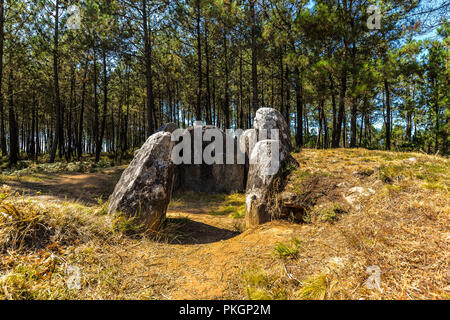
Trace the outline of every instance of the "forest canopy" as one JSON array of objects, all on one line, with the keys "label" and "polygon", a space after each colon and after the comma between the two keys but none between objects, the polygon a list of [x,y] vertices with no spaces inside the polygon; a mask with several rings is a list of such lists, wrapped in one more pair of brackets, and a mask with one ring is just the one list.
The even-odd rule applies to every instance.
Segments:
[{"label": "forest canopy", "polygon": [[448,154],[450,121],[449,100],[449,3],[445,1],[364,0],[158,0],[0,0],[0,145],[2,154],[12,166],[22,159],[37,160],[46,153],[48,161],[80,159],[86,153],[94,155],[97,162],[104,151],[118,157],[138,147],[164,123],[173,122],[185,128],[198,120],[224,128],[251,128],[256,110],[261,107],[274,107],[282,113],[290,126],[293,141],[297,147],[320,148],[355,147]]}]

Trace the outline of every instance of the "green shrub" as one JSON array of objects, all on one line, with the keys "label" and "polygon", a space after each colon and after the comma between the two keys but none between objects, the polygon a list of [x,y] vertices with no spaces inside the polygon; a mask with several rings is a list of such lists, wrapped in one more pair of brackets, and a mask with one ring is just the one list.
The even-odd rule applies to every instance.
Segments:
[{"label": "green shrub", "polygon": [[246,286],[246,291],[248,299],[253,300],[281,300],[288,299],[288,293],[285,287],[275,278],[270,276],[264,272],[258,267],[255,266],[243,272],[243,279]]},{"label": "green shrub", "polygon": [[293,238],[290,245],[285,244],[279,242],[276,244],[274,249],[279,258],[296,258],[298,254],[299,249],[301,245],[301,241],[296,238]]},{"label": "green shrub", "polygon": [[296,295],[301,299],[308,300],[321,300],[325,299],[328,282],[328,276],[325,274],[320,274],[322,275],[312,277],[306,280],[303,285],[301,289],[297,291]]}]

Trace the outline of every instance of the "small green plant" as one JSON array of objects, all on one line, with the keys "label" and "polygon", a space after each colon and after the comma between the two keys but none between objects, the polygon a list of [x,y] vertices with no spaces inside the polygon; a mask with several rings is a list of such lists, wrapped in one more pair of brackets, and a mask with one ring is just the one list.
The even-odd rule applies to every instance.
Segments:
[{"label": "small green plant", "polygon": [[96,215],[100,215],[102,216],[108,214],[108,210],[109,202],[106,202],[102,204],[95,212]]},{"label": "small green plant", "polygon": [[99,196],[99,197],[95,199],[98,204],[99,205],[103,205],[105,201],[103,200],[103,196]]},{"label": "small green plant", "polygon": [[230,218],[231,217],[235,219],[239,219],[244,218],[246,213],[245,212],[245,207],[243,210],[239,209],[238,211],[235,211],[230,214]]},{"label": "small green plant", "polygon": [[133,217],[129,218],[125,216],[122,214],[116,214],[113,226],[114,231],[117,231],[122,233],[126,235],[135,235],[142,232],[144,227],[144,225],[138,223],[138,219],[137,217]]},{"label": "small green plant", "polygon": [[233,227],[235,231],[240,233],[244,232],[245,228],[244,224],[241,222],[235,222],[233,226]]},{"label": "small green plant", "polygon": [[273,300],[272,296],[265,290],[260,288],[248,287],[247,288],[247,295],[249,300]]},{"label": "small green plant", "polygon": [[211,211],[210,215],[225,215],[232,214],[235,210],[234,206],[233,206],[227,205],[229,206],[223,206],[216,210]]},{"label": "small green plant", "polygon": [[233,218],[238,219],[245,217],[245,194],[233,193],[235,194],[226,195],[222,201],[224,202],[215,210],[211,211],[211,215],[228,215]]},{"label": "small green plant", "polygon": [[327,287],[328,287],[328,277],[325,273],[320,275],[311,277],[305,281],[303,287],[297,291],[296,295],[301,299],[308,300],[321,300],[325,299]]},{"label": "small green plant", "polygon": [[438,183],[429,183],[425,184],[425,186],[426,189],[435,190],[440,190],[445,191],[447,188],[444,186]]},{"label": "small green plant", "polygon": [[111,161],[106,158],[101,158],[99,162],[96,163],[91,167],[96,168],[103,169],[111,167],[114,164]]},{"label": "small green plant", "polygon": [[296,238],[293,238],[290,245],[289,245],[279,242],[276,244],[274,249],[276,254],[281,258],[296,258],[298,254],[299,249],[301,245],[301,241]]},{"label": "small green plant", "polygon": [[290,162],[286,164],[283,169],[282,168],[284,174],[288,175],[296,170],[297,168],[295,164],[291,162]]},{"label": "small green plant", "polygon": [[390,184],[401,179],[402,177],[402,172],[405,168],[404,166],[398,165],[392,166],[394,165],[384,165],[379,168],[378,174],[378,178],[385,183]]},{"label": "small green plant", "polygon": [[246,286],[246,292],[249,300],[283,300],[288,298],[288,293],[285,287],[278,281],[272,276],[263,271],[258,267],[254,266],[244,272],[243,275],[244,282]]},{"label": "small green plant", "polygon": [[338,215],[345,212],[345,209],[343,209],[341,204],[339,203],[329,203],[320,208],[320,209],[318,213],[318,216],[321,221],[324,221],[332,223],[338,220]]}]

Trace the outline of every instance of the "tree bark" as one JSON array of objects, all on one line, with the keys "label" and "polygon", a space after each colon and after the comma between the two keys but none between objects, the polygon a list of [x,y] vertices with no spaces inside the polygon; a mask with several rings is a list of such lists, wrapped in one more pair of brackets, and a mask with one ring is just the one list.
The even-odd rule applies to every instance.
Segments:
[{"label": "tree bark", "polygon": [[440,127],[440,123],[439,104],[439,88],[437,84],[437,80],[433,78],[433,85],[435,93],[434,103],[435,105],[435,131],[435,152],[436,154],[439,150],[439,143]]},{"label": "tree bark", "polygon": [[387,79],[384,79],[384,83],[386,98],[386,137],[385,146],[386,150],[391,150],[391,113],[390,96],[390,92],[389,83]]},{"label": "tree bark", "polygon": [[[332,145],[333,148],[339,148],[339,144],[341,135],[341,127],[342,129],[344,123],[345,109],[345,101],[347,85],[347,71],[345,66],[344,65],[341,74],[340,94],[339,101],[339,106],[338,117],[336,127],[335,134],[333,134]],[[345,140],[344,138],[344,142],[345,144]]]},{"label": "tree bark", "polygon": [[209,22],[205,21],[205,27],[204,25],[205,33],[205,45],[206,67],[206,91],[207,95],[206,99],[207,115],[207,124],[212,124],[211,109],[211,98],[210,77],[210,60],[209,53],[208,32],[208,23]]},{"label": "tree bark", "polygon": [[351,131],[350,148],[356,148],[357,134],[357,99],[358,98],[354,97],[352,102],[351,119]]},{"label": "tree bark", "polygon": [[202,66],[201,43],[201,15],[200,0],[196,0],[196,9],[197,13],[196,18],[197,42],[197,47],[198,69],[198,81],[197,94],[196,115],[196,120],[201,122],[202,118],[201,102],[202,94]]},{"label": "tree bark", "polygon": [[103,109],[101,126],[99,135],[96,147],[96,153],[95,162],[99,162],[102,148],[106,125],[107,108],[108,98],[108,79],[107,75],[106,54],[105,49],[103,49],[103,76],[104,94]]},{"label": "tree bark", "polygon": [[54,37],[53,59],[54,89],[54,99],[56,119],[55,132],[55,137],[53,143],[49,162],[52,163],[55,161],[56,153],[59,144],[60,151],[60,155],[63,147],[63,142],[60,137],[63,137],[63,128],[61,112],[61,105],[60,98],[58,61],[59,57],[59,0],[56,0],[55,7],[55,14]]},{"label": "tree bark", "polygon": [[9,119],[10,141],[10,152],[9,165],[10,167],[18,163],[19,156],[19,143],[18,130],[17,123],[14,110],[14,94],[12,86],[13,78],[13,70],[14,69],[10,68],[8,83],[9,108]]},{"label": "tree bark", "polygon": [[291,89],[290,74],[291,76],[290,71],[287,65],[286,66],[286,71],[285,75],[286,81],[286,99],[285,114],[284,116],[289,129],[290,129],[291,124],[290,121],[290,94]]},{"label": "tree bark", "polygon": [[80,107],[79,122],[78,136],[77,143],[77,155],[78,161],[80,161],[83,153],[83,131],[84,115],[85,103],[86,87],[88,68],[88,55],[86,58],[84,75],[82,81],[81,105]]},{"label": "tree bark", "polygon": [[258,86],[258,55],[257,28],[255,6],[255,0],[250,0],[250,5],[251,27],[251,41],[252,63],[252,104],[253,112],[255,115],[259,105]]},{"label": "tree bark", "polygon": [[97,145],[99,137],[99,115],[98,94],[97,89],[98,83],[97,62],[96,52],[94,48],[93,55],[93,71],[94,75],[93,79],[94,99],[94,113],[93,134],[93,142],[96,146]]},{"label": "tree bark", "polygon": [[223,32],[224,32],[223,36],[224,48],[225,70],[225,87],[223,111],[225,119],[225,124],[224,122],[225,129],[229,129],[230,127],[230,112],[229,107],[230,103],[229,92],[229,77],[228,56],[228,52],[227,35],[225,27]]},{"label": "tree bark", "polygon": [[72,112],[74,105],[74,101],[75,79],[75,69],[76,68],[72,67],[71,75],[70,94],[70,98],[68,115],[67,132],[67,145],[68,143],[66,158],[69,163],[72,157]]},{"label": "tree bark", "polygon": [[150,136],[154,131],[153,122],[154,100],[153,90],[152,67],[152,60],[151,56],[152,50],[152,46],[149,35],[149,31],[147,11],[147,0],[142,0],[143,20],[143,26],[144,48],[146,71],[146,79],[147,101],[147,135]]},{"label": "tree bark", "polygon": [[333,120],[332,127],[333,130],[332,137],[333,142],[335,139],[336,130],[337,126],[337,110],[335,93],[334,80],[332,75],[330,71],[329,75],[330,85],[331,96],[332,108],[333,117],[332,122]]},{"label": "tree bark", "polygon": [[302,88],[302,84],[300,74],[298,67],[296,67],[294,73],[295,71],[296,88],[295,86],[296,92],[296,102],[297,120],[296,141],[296,145],[301,148],[303,145],[303,105]]},{"label": "tree bark", "polygon": [[0,119],[0,143],[2,155],[3,156],[7,155],[6,136],[5,127],[4,104],[4,100],[2,88],[3,72],[3,66],[4,44],[4,0],[0,0]]}]

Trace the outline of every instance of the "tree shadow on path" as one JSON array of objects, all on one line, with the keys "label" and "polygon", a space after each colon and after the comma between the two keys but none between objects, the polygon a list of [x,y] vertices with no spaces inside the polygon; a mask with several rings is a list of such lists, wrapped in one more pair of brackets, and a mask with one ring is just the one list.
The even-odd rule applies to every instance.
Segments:
[{"label": "tree shadow on path", "polygon": [[240,232],[221,228],[186,218],[168,218],[166,222],[165,232],[167,236],[160,240],[172,244],[181,244],[186,245],[205,244],[217,242],[230,239],[240,234]]}]

